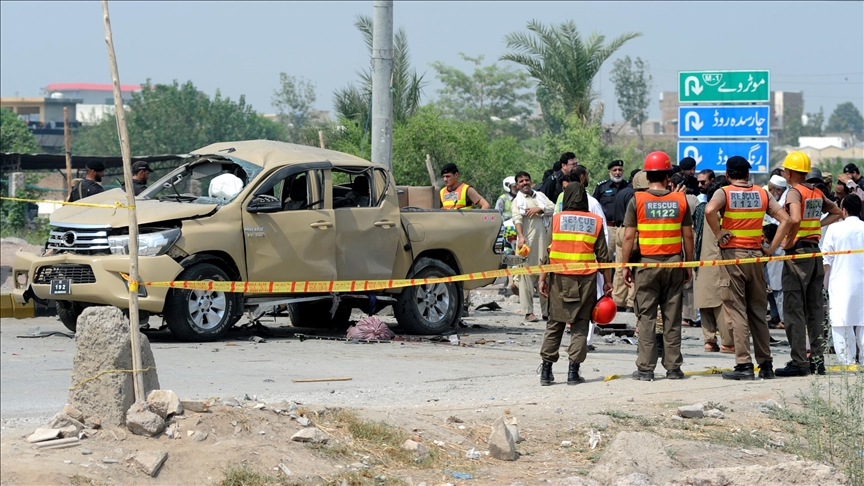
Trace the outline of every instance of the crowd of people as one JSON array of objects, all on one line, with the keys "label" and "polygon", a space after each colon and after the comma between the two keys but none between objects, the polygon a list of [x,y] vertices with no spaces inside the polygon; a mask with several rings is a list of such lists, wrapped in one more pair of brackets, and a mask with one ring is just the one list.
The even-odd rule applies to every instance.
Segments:
[{"label": "crowd of people", "polygon": [[[736,260],[732,265],[702,265],[697,268],[627,267],[608,270],[581,269],[519,276],[510,288],[520,295],[521,311],[526,321],[539,322],[534,307],[535,291],[540,297],[540,314],[547,323],[541,351],[541,385],[553,384],[552,364],[557,362],[564,332],[571,332],[567,384],[583,383],[579,370],[591,347],[593,309],[604,295],[611,296],[618,311],[636,313],[638,344],[634,379],[651,382],[659,359],[669,379],[682,379],[681,326],[702,327],[705,351],[734,354],[735,368],[722,374],[724,379],[748,380],[761,379],[826,373],[824,356],[829,337],[840,364],[862,364],[864,349],[864,254],[855,253],[753,263],[752,257],[808,254],[864,249],[863,181],[856,165],[848,164],[835,183],[831,174],[819,172],[804,152],[792,151],[763,187],[752,184],[749,161],[737,155],[727,159],[725,175],[707,169],[696,172],[696,161],[688,156],[674,166],[666,153],[653,151],[625,180],[625,162],[617,159],[608,163],[609,178],[596,184],[591,195],[589,175],[572,151],[564,154],[536,185],[524,170],[503,181],[504,192],[494,206],[513,228],[515,248],[529,266],[548,263],[670,263],[686,261]],[[444,168],[457,175],[441,191],[442,208],[453,209],[490,208],[487,202],[468,185],[458,181],[458,168]],[[774,367],[769,328],[785,329],[791,359],[782,367]]]}]

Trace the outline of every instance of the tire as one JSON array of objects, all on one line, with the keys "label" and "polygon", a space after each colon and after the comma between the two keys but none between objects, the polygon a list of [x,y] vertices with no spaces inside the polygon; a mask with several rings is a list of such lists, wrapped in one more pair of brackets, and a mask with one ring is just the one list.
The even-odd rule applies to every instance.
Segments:
[{"label": "tire", "polygon": [[77,328],[77,319],[83,311],[84,307],[76,302],[68,301],[61,301],[57,300],[55,303],[56,311],[59,318],[63,325],[69,330],[75,333]]},{"label": "tire", "polygon": [[331,318],[330,311],[333,302],[327,300],[312,302],[304,302],[288,304],[288,310],[292,326],[299,327],[334,329],[342,331],[347,330],[350,324],[351,308],[342,306],[338,308],[335,314]]},{"label": "tire", "polygon": [[[190,342],[212,341],[221,338],[237,320],[236,312],[238,303],[235,294],[222,292],[192,290],[171,288],[167,296],[163,313],[168,328],[177,339]],[[191,266],[182,272],[175,280],[202,281],[230,281],[228,274],[220,268],[210,263],[199,263]]]},{"label": "tire", "polygon": [[[462,309],[463,297],[461,283],[451,282],[405,288],[399,296],[394,307],[394,314],[398,322],[406,332],[413,334],[435,335],[443,333],[452,327],[460,317]],[[455,272],[447,265],[437,260],[423,258],[416,262],[415,267],[419,269],[413,274],[412,278],[433,278],[454,276]]]}]

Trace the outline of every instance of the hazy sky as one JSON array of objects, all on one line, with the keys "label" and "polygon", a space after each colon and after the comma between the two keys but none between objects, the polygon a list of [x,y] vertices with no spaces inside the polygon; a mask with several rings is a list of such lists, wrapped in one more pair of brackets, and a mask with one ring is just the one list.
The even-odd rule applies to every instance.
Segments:
[{"label": "hazy sky", "polygon": [[[595,29],[610,38],[631,30],[645,35],[629,42],[611,58],[640,56],[649,62],[654,81],[650,117],[659,119],[658,92],[677,90],[677,70],[771,69],[771,90],[804,91],[805,111],[815,111],[824,106],[827,117],[837,104],[850,100],[864,112],[864,2],[491,2],[394,2],[395,25],[407,30],[414,66],[429,79],[424,99],[435,97],[440,86],[429,63],[439,60],[469,71],[472,67],[458,58],[459,51],[494,62],[506,51],[504,35],[522,29],[531,18],[547,23],[573,19],[585,36]],[[355,72],[369,64],[366,48],[353,23],[356,14],[372,14],[372,0],[349,2],[109,2],[122,84],[140,84],[148,77],[158,84],[189,80],[211,96],[217,88],[234,100],[243,93],[257,111],[274,113],[270,100],[281,71],[312,80],[317,86],[317,108],[332,110],[332,91],[357,79]],[[4,2],[0,2],[0,96],[40,96],[40,89],[54,82],[110,82],[100,2]],[[595,86],[606,106],[605,121],[621,120],[609,75],[611,60],[605,64]]]}]

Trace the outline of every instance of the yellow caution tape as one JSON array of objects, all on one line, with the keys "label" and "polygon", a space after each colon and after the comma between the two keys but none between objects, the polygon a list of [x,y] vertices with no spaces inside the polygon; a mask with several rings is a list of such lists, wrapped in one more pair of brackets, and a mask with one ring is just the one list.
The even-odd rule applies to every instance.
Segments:
[{"label": "yellow caution tape", "polygon": [[187,281],[145,282],[144,286],[177,288],[226,292],[259,293],[321,293],[370,291],[424,285],[488,279],[519,275],[560,272],[568,270],[605,269],[629,267],[642,268],[695,268],[713,266],[759,263],[773,261],[798,260],[831,255],[843,255],[864,253],[863,249],[830,252],[757,257],[739,259],[681,262],[651,263],[563,263],[511,268],[446,277],[434,278],[412,279],[336,281],[253,282],[233,281]]},{"label": "yellow caution tape", "polygon": [[118,202],[111,204],[102,204],[88,203],[72,202],[52,200],[32,199],[9,197],[0,197],[0,200],[5,200],[21,202],[46,203],[66,205],[74,206],[89,207],[115,209],[120,208],[135,209],[134,205],[128,205]]},{"label": "yellow caution tape", "polygon": [[69,388],[70,391],[78,388],[82,386],[86,383],[90,381],[94,380],[105,374],[121,373],[125,373],[144,372],[152,370],[156,370],[156,366],[151,366],[144,369],[134,370],[104,370],[93,376],[85,379],[80,382],[72,387]]},{"label": "yellow caution tape", "polygon": [[[732,368],[723,368],[712,367],[701,371],[689,371],[683,373],[687,376],[721,374],[724,372],[734,371]],[[826,371],[864,371],[864,367],[857,365],[838,365],[826,367]],[[616,374],[605,376],[603,381],[606,382],[621,378],[622,378],[622,375]],[[760,369],[757,365],[754,369],[754,372],[758,373]]]}]

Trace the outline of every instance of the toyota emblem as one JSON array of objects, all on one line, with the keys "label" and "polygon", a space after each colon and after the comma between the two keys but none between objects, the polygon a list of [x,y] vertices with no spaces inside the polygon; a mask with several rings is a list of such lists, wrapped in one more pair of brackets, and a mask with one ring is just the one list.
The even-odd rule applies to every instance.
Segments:
[{"label": "toyota emblem", "polygon": [[77,240],[77,234],[73,231],[68,231],[62,235],[62,242],[65,246],[70,247],[74,246]]}]

